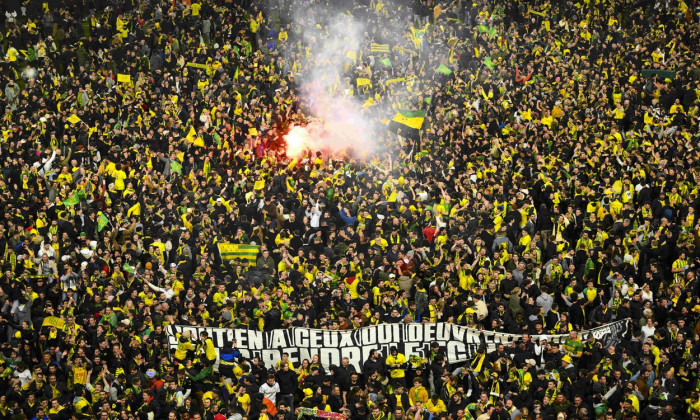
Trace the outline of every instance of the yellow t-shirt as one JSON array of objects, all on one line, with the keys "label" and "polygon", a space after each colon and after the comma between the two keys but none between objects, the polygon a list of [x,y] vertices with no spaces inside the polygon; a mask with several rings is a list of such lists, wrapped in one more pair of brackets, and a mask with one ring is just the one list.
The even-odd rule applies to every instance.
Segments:
[{"label": "yellow t-shirt", "polygon": [[438,399],[437,403],[433,403],[433,399],[426,401],[425,406],[428,411],[433,414],[438,414],[442,413],[446,411],[446,408],[444,403],[442,400]]},{"label": "yellow t-shirt", "polygon": [[248,408],[250,407],[251,401],[250,395],[246,393],[242,396],[238,396],[237,400],[240,404],[243,411],[243,412],[247,412]]},{"label": "yellow t-shirt", "polygon": [[216,350],[212,340],[208,338],[204,343],[205,354],[207,359],[211,361],[217,359]]},{"label": "yellow t-shirt", "polygon": [[126,173],[121,170],[117,170],[119,171],[115,171],[113,175],[115,179],[114,183],[115,189],[119,191],[123,191],[125,189],[125,185],[124,181],[127,177]]},{"label": "yellow t-shirt", "polygon": [[176,350],[174,355],[175,359],[180,360],[184,360],[188,353],[186,352],[196,350],[190,341],[185,341],[187,342],[178,342]]},{"label": "yellow t-shirt", "polygon": [[396,364],[406,364],[406,359],[404,355],[399,352],[395,357],[391,355],[387,356],[386,361],[387,367],[390,372],[390,376],[393,378],[401,378],[405,377],[405,370],[402,368],[392,368],[391,365]]}]

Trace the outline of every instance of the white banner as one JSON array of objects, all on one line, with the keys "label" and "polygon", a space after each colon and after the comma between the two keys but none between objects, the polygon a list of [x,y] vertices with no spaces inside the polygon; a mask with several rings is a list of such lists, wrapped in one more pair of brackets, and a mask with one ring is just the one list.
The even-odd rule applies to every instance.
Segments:
[{"label": "white banner", "polygon": [[[335,331],[305,328],[295,328],[275,330],[266,332],[252,330],[171,325],[167,329],[169,347],[174,350],[177,346],[177,336],[184,331],[190,331],[193,338],[198,338],[201,331],[207,331],[218,351],[223,348],[232,347],[233,340],[244,358],[258,357],[269,367],[279,361],[283,352],[288,353],[291,361],[296,365],[305,359],[310,359],[314,354],[318,354],[324,367],[328,368],[331,364],[340,365],[342,358],[348,357],[351,363],[359,371],[372,349],[378,349],[383,357],[387,356],[391,347],[396,346],[407,358],[413,355],[424,357],[429,355],[431,342],[436,341],[446,352],[449,363],[467,362],[474,356],[479,346],[485,345],[487,352],[494,351],[498,344],[508,345],[521,339],[522,335],[498,333],[473,329],[446,323],[417,323],[405,324],[401,323],[363,327],[355,330]],[[578,333],[584,339],[590,333],[606,347],[618,344],[628,331],[628,320],[622,320],[600,327]],[[532,335],[533,342],[544,337],[551,343],[563,344],[568,335]]]}]

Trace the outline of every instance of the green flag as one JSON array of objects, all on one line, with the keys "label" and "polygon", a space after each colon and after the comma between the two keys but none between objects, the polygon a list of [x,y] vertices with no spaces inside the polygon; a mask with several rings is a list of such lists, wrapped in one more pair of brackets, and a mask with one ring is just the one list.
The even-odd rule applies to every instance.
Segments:
[{"label": "green flag", "polygon": [[419,139],[420,134],[426,114],[426,110],[400,110],[389,123],[389,130],[407,138]]},{"label": "green flag", "polygon": [[109,220],[104,214],[100,214],[97,224],[98,232],[100,232],[109,224]]},{"label": "green flag", "polygon": [[135,271],[134,267],[133,267],[127,263],[125,263],[123,267],[124,271],[125,271],[134,275]]},{"label": "green flag", "polygon": [[486,27],[486,26],[482,24],[477,26],[477,30],[481,33],[485,33],[491,38],[495,37],[497,34],[497,29],[493,27]]},{"label": "green flag", "polygon": [[390,59],[389,58],[385,58],[380,61],[387,67],[391,67],[392,64]]},{"label": "green flag", "polygon": [[437,69],[437,71],[445,75],[448,75],[452,74],[452,70],[442,64],[441,63]]},{"label": "green flag", "polygon": [[251,266],[255,268],[257,256],[259,251],[259,246],[255,245],[238,244],[234,244],[226,242],[218,243],[219,252],[222,260],[247,259]]},{"label": "green flag", "polygon": [[181,174],[182,172],[182,166],[179,162],[175,161],[171,161],[171,172],[178,173],[176,174]]},{"label": "green flag", "polygon": [[642,77],[652,77],[655,75],[659,76],[661,78],[666,79],[664,78],[674,79],[676,75],[675,71],[668,70],[654,69],[643,69],[641,72]]},{"label": "green flag", "polygon": [[490,70],[494,70],[495,66],[495,63],[493,63],[490,57],[486,57],[483,62],[483,64],[489,68]]},{"label": "green flag", "polygon": [[76,192],[70,197],[64,201],[63,202],[64,206],[69,207],[79,204],[81,200],[85,199],[86,196],[84,191],[80,190]]}]

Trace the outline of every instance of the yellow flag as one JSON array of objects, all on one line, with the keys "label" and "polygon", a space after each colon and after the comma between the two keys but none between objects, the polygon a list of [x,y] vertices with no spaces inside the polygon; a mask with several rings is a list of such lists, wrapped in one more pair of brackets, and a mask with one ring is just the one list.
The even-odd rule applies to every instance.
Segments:
[{"label": "yellow flag", "polygon": [[367,99],[362,106],[362,108],[370,107],[376,105],[376,104],[373,98],[371,97]]},{"label": "yellow flag", "polygon": [[63,329],[65,325],[65,321],[62,319],[58,317],[52,316],[51,316],[44,318],[44,319],[42,323],[42,327],[47,326],[51,326],[55,327],[60,330],[64,330]]},{"label": "yellow flag", "polygon": [[72,124],[76,124],[82,121],[77,115],[73,114],[71,116],[66,119]]},{"label": "yellow flag", "polygon": [[547,20],[543,22],[543,24],[545,28],[548,32],[551,30],[550,27],[550,22],[551,21]]},{"label": "yellow flag", "polygon": [[356,83],[357,81],[357,86],[360,87],[366,85],[370,85],[371,83],[370,79],[368,78],[357,78]]},{"label": "yellow flag", "polygon": [[351,60],[352,60],[355,65],[357,61],[357,55],[356,51],[352,50],[351,50],[346,53],[346,57]]},{"label": "yellow flag", "polygon": [[205,148],[206,146],[202,138],[203,137],[198,137],[194,140],[193,145],[195,146]]},{"label": "yellow flag", "polygon": [[434,19],[437,20],[438,18],[442,13],[442,9],[440,5],[435,6],[435,7],[433,11]]},{"label": "yellow flag", "polygon": [[130,75],[126,74],[118,74],[117,77],[117,82],[122,83],[129,83],[131,82],[131,78]]},{"label": "yellow flag", "polygon": [[186,136],[186,140],[189,142],[193,142],[196,136],[196,132],[193,126],[190,126],[189,130]]},{"label": "yellow flag", "polygon": [[259,134],[258,133],[257,129],[253,127],[254,128],[249,128],[248,132],[251,136],[255,136]]},{"label": "yellow flag", "polygon": [[85,385],[87,380],[87,371],[85,367],[79,366],[74,366],[72,370],[73,370],[73,375],[74,383],[76,384]]},{"label": "yellow flag", "polygon": [[404,82],[405,80],[405,78],[403,77],[399,78],[396,78],[387,80],[385,83],[387,86],[394,83]]},{"label": "yellow flag", "polygon": [[259,180],[255,182],[254,187],[255,190],[260,190],[264,189],[265,185],[265,181],[263,180]]}]

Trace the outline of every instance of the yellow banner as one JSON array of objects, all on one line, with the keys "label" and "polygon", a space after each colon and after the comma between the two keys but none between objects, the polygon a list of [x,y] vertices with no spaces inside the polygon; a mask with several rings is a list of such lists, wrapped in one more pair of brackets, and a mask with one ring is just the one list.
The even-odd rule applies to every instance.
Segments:
[{"label": "yellow banner", "polygon": [[73,114],[72,115],[67,118],[67,119],[71,124],[75,124],[81,122],[81,120],[77,115]]},{"label": "yellow banner", "polygon": [[191,67],[203,69],[207,69],[207,65],[205,64],[190,62],[188,62],[186,66]]},{"label": "yellow banner", "polygon": [[64,329],[65,324],[64,320],[58,317],[52,316],[48,316],[50,317],[47,317],[43,320],[42,327],[47,326],[51,326],[55,327],[60,330]]},{"label": "yellow banner", "polygon": [[84,367],[78,366],[74,366],[73,369],[73,374],[74,384],[76,384],[85,385],[87,380],[87,371]]},{"label": "yellow banner", "polygon": [[385,85],[387,85],[395,83],[404,82],[406,79],[402,77],[400,78],[396,78],[387,80],[385,83]]},{"label": "yellow banner", "polygon": [[131,78],[130,75],[126,74],[118,74],[117,77],[117,82],[122,83],[129,83],[131,82]]}]

